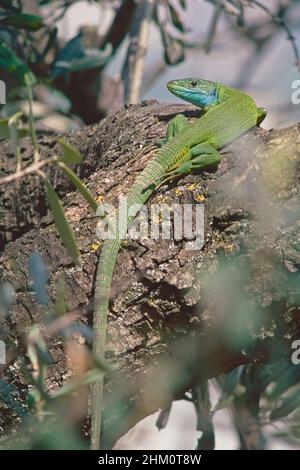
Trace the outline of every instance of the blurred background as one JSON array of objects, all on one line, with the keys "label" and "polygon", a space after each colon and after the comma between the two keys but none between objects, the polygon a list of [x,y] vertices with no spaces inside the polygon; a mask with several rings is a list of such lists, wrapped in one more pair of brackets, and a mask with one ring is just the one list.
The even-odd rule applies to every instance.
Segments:
[{"label": "blurred background", "polygon": [[[20,20],[14,32],[11,25],[1,27],[0,39],[10,45],[30,68],[40,83],[35,89],[35,113],[41,125],[62,131],[98,121],[106,114],[115,112],[123,106],[124,102],[135,102],[141,99],[155,99],[163,101],[174,101],[174,97],[167,92],[166,83],[172,79],[193,76],[219,81],[241,88],[250,93],[259,104],[268,108],[269,115],[264,125],[268,127],[285,126],[296,121],[300,116],[299,107],[291,102],[292,83],[299,78],[297,63],[299,59],[300,21],[300,4],[298,0],[270,0],[263,2],[228,0],[185,0],[136,2],[132,0],[122,1],[36,1],[21,1],[24,10],[40,17],[44,26],[38,24],[26,25],[20,30]],[[3,77],[8,81],[9,106],[1,110],[3,115],[9,114],[19,106],[20,91],[4,73]],[[129,84],[133,75],[135,89],[132,93]],[[136,49],[140,47],[140,60],[135,59]]]}]

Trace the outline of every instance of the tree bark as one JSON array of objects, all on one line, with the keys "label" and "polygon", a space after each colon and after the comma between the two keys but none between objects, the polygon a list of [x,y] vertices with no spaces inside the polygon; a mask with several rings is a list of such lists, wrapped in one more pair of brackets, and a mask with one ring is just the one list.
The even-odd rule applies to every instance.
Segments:
[{"label": "tree bark", "polygon": [[[222,161],[218,169],[186,177],[163,187],[151,198],[151,203],[204,204],[205,218],[205,240],[202,250],[186,250],[185,240],[127,240],[121,249],[115,270],[111,296],[107,348],[108,358],[118,363],[118,371],[107,379],[103,445],[110,448],[122,434],[142,418],[167,405],[172,399],[181,397],[192,385],[241,365],[256,362],[270,362],[292,356],[291,342],[300,337],[299,245],[300,167],[300,124],[286,129],[266,131],[260,128],[254,129],[222,150]],[[53,168],[49,174],[63,200],[66,214],[75,231],[82,258],[82,265],[75,268],[60,240],[50,215],[45,216],[47,205],[43,187],[35,176],[1,189],[1,209],[4,213],[3,251],[0,260],[0,279],[13,285],[17,297],[7,317],[1,319],[1,338],[13,337],[14,343],[9,349],[10,366],[3,374],[18,387],[23,400],[28,386],[20,371],[14,367],[18,347],[22,350],[25,332],[34,324],[43,322],[45,313],[30,291],[27,264],[31,252],[39,252],[50,272],[49,286],[50,306],[54,306],[58,296],[58,283],[63,283],[66,305],[80,323],[91,324],[94,276],[98,255],[93,249],[97,221],[79,194],[70,191],[70,187],[57,168]],[[116,204],[119,195],[125,194],[150,157],[147,152],[136,161],[131,159],[141,147],[150,144],[164,136],[166,124],[177,112],[183,112],[192,119],[200,114],[192,106],[168,105],[150,102],[131,107],[94,125],[71,134],[65,137],[79,147],[86,160],[78,171],[93,193],[110,203]],[[49,391],[54,390],[67,379],[69,371],[63,340],[51,339],[49,348],[55,363],[48,377]],[[47,136],[40,141],[44,157],[57,151],[56,136]],[[1,143],[1,166],[8,171],[13,169],[7,144]],[[17,422],[12,412],[0,404],[2,415],[0,427]],[[25,139],[24,151],[30,160],[29,144]]]}]

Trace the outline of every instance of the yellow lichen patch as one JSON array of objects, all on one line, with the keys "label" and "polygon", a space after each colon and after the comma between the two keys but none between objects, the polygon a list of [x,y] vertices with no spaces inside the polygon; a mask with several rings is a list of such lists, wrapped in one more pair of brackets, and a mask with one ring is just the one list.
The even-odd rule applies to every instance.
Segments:
[{"label": "yellow lichen patch", "polygon": [[105,196],[103,195],[99,195],[96,200],[97,200],[98,203],[101,204],[105,201]]},{"label": "yellow lichen patch", "polygon": [[197,195],[195,196],[195,200],[198,202],[204,202],[206,199],[204,195],[202,194]]},{"label": "yellow lichen patch", "polygon": [[196,189],[197,185],[195,183],[191,183],[188,187],[187,185],[187,190],[191,191],[192,192]]},{"label": "yellow lichen patch", "polygon": [[228,244],[230,245],[226,245],[224,249],[226,250],[224,251],[231,253],[235,251],[235,245],[233,244]]},{"label": "yellow lichen patch", "polygon": [[100,242],[94,242],[92,245],[91,250],[95,252],[99,249],[98,248],[103,244]]},{"label": "yellow lichen patch", "polygon": [[181,195],[183,191],[182,190],[181,188],[176,188],[175,191],[176,196],[177,195]]}]

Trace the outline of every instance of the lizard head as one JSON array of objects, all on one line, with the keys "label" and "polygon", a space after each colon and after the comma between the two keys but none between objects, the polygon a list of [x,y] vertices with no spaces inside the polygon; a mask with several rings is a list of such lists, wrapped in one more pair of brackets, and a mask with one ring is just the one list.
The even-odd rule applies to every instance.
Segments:
[{"label": "lizard head", "polygon": [[194,78],[186,78],[168,82],[167,86],[168,90],[176,96],[199,107],[204,108],[209,108],[219,103],[219,84],[211,81]]}]

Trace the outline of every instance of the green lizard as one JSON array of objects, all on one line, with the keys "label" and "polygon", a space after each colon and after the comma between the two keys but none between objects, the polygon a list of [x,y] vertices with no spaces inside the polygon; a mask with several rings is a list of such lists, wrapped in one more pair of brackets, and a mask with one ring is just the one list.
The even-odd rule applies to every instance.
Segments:
[{"label": "green lizard", "polygon": [[[167,86],[170,91],[177,96],[203,109],[206,113],[190,126],[183,115],[178,115],[169,123],[166,136],[166,142],[137,178],[127,195],[127,201],[128,209],[134,206],[145,204],[157,188],[167,180],[182,176],[192,171],[218,165],[221,159],[218,150],[256,125],[261,123],[266,114],[265,108],[258,108],[251,97],[239,90],[231,88],[219,83],[198,79],[188,78],[169,82]],[[105,353],[105,348],[108,305],[113,273],[121,242],[138,211],[131,211],[131,213],[120,217],[117,226],[117,237],[104,241],[99,259],[96,276],[94,306],[94,330],[93,351],[95,356],[103,360]],[[103,377],[92,386],[91,421],[91,449],[100,449],[101,416],[103,400]]]}]

